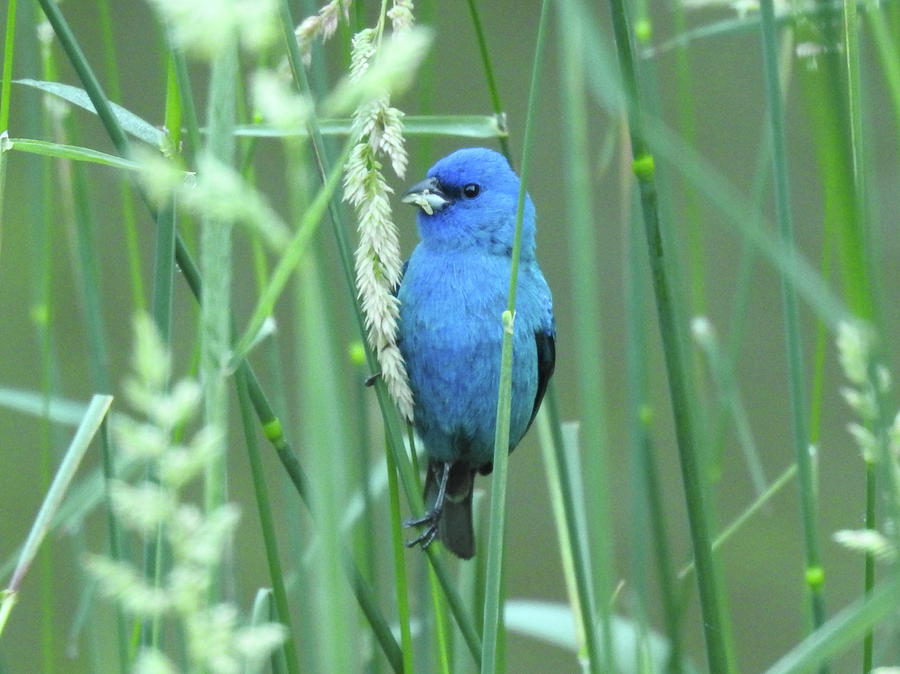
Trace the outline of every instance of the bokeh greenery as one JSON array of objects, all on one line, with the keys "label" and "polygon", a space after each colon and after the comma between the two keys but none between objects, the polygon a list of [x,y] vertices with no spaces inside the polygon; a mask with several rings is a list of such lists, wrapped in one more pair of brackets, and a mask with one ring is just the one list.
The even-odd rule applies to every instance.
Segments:
[{"label": "bokeh greenery", "polygon": [[[503,593],[508,600],[555,602],[552,607],[517,602],[497,646],[507,672],[578,671],[570,600],[587,592],[598,625],[585,655],[594,671],[610,671],[607,644],[616,643],[622,671],[658,671],[649,631],[677,645],[687,671],[708,669],[710,617],[699,601],[688,501],[700,497],[711,537],[733,531],[713,552],[717,573],[700,572],[719,614],[721,655],[734,671],[764,671],[789,652],[805,658],[802,642],[823,621],[816,652],[834,651],[831,672],[859,671],[864,662],[898,666],[896,588],[876,591],[880,606],[839,616],[865,595],[867,563],[864,553],[834,541],[834,532],[863,529],[869,499],[873,526],[897,546],[897,494],[879,451],[898,406],[895,393],[874,387],[879,413],[862,420],[840,393],[848,385],[835,344],[840,321],[861,318],[874,334],[870,380],[852,383],[863,391],[883,367],[897,375],[900,189],[900,7],[888,2],[741,5],[547,1],[547,43],[536,53],[541,3],[440,3],[424,0],[415,7],[416,23],[433,28],[433,44],[409,88],[391,101],[409,116],[429,116],[430,132],[408,134],[409,166],[404,180],[384,170],[395,193],[420,178],[435,159],[460,146],[483,144],[507,151],[518,169],[527,157],[528,189],[537,206],[539,259],[554,293],[558,359],[547,410],[508,463]],[[472,633],[463,639],[443,588],[452,585],[480,637],[489,545],[489,498],[481,498],[480,555],[461,565],[441,551],[399,550],[396,520],[417,512],[403,488],[413,474],[386,446],[408,436],[393,412],[385,425],[369,375],[344,259],[357,240],[352,211],[336,202],[315,227],[274,308],[277,329],[248,354],[309,482],[323,536],[254,417],[253,381],[234,363],[209,365],[209,330],[245,329],[283,251],[260,225],[235,227],[216,254],[216,216],[176,201],[174,224],[202,269],[220,271],[227,284],[208,296],[226,306],[201,312],[187,285],[184,265],[167,268],[158,226],[170,220],[164,203],[145,204],[129,170],[30,154],[20,147],[3,153],[2,227],[0,231],[0,558],[6,583],[82,412],[66,408],[46,419],[48,400],[87,404],[94,393],[112,393],[114,414],[129,411],[124,390],[134,347],[133,318],[140,309],[167,317],[175,377],[200,376],[207,422],[225,419],[225,457],[190,495],[200,502],[234,501],[243,514],[214,590],[249,615],[258,591],[283,572],[299,671],[389,670],[388,660],[346,581],[345,548],[371,591],[414,671],[475,671]],[[356,1],[328,44],[313,49],[307,84],[277,31],[266,48],[244,48],[237,66],[194,54],[174,59],[170,31],[151,3],[129,0],[58,5],[109,98],[152,124],[184,127],[175,157],[194,172],[203,146],[237,168],[293,236],[320,190],[318,152],[337,162],[346,137],[232,138],[226,109],[233,104],[236,124],[254,124],[252,73],[262,66],[323,102],[348,68],[352,33],[379,22],[383,3]],[[141,630],[106,600],[85,570],[86,553],[109,553],[110,518],[99,476],[105,449],[98,436],[73,484],[76,514],[50,533],[27,575],[0,641],[0,672],[116,671],[134,652]],[[10,85],[9,135],[123,154],[99,118],[21,83]],[[8,2],[11,76],[87,87],[34,2]],[[693,488],[683,477],[685,447],[672,413],[672,374],[684,378],[697,469]],[[273,572],[257,512],[268,501],[283,571]],[[645,225],[658,214],[665,264],[649,265]],[[392,200],[403,252],[416,242],[413,213]],[[882,442],[866,462],[850,422],[865,423]],[[149,569],[154,546],[125,537],[125,555]],[[185,643],[177,625],[166,623],[159,637],[177,662]],[[509,137],[472,137],[498,108]],[[868,562],[878,583],[897,576],[896,559]],[[318,10],[311,2],[286,2],[295,23]],[[674,343],[685,357],[674,372],[663,346]],[[673,311],[674,329],[656,319],[660,300]],[[262,618],[277,618],[277,597],[262,600]],[[863,635],[874,620],[872,647],[864,656]],[[622,653],[620,635],[637,636],[637,645]],[[30,395],[31,412],[15,407],[21,392]],[[157,294],[171,280],[171,308]],[[633,73],[621,65],[628,52],[635,54]],[[661,272],[672,296],[659,298]],[[274,671],[296,671],[276,657]],[[526,149],[526,118],[534,127]]]}]

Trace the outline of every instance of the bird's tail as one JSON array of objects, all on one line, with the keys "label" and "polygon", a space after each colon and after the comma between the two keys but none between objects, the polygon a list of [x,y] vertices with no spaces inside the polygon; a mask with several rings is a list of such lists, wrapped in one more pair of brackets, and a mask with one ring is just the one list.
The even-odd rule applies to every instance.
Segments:
[{"label": "bird's tail", "polygon": [[[442,541],[451,552],[463,559],[469,559],[474,556],[475,548],[472,518],[472,497],[474,481],[474,472],[466,463],[458,462],[452,465],[448,481],[443,509],[437,527],[437,538]],[[425,508],[432,508],[437,499],[440,477],[444,463],[430,461],[424,491]]]}]

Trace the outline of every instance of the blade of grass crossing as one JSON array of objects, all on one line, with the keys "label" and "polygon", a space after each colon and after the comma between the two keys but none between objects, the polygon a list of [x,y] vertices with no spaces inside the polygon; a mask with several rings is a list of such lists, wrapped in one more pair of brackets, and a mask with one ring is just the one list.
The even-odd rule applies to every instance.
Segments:
[{"label": "blade of grass crossing", "polygon": [[544,50],[549,20],[549,1],[543,0],[534,54],[523,144],[523,154],[512,257],[507,310],[503,314],[503,336],[493,466],[492,496],[490,510],[490,534],[488,542],[481,671],[486,674],[504,670],[503,653],[498,647],[502,623],[503,587],[503,554],[506,513],[506,498],[512,383],[513,341],[519,259],[521,250],[521,239],[527,181],[529,174],[533,135],[536,124],[536,111],[541,79]]}]

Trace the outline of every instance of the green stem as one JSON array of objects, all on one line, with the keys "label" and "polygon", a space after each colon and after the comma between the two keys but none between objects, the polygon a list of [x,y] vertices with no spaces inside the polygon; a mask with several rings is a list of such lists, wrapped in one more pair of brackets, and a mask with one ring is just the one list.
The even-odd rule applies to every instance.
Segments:
[{"label": "green stem", "polygon": [[[8,129],[11,94],[12,70],[15,48],[16,18],[18,1],[14,0],[8,0],[2,74],[2,82],[0,82],[0,134],[5,134]],[[3,208],[5,204],[5,190],[7,163],[7,152],[0,148],[0,252],[2,252],[3,226]]]},{"label": "green stem", "polygon": [[[671,555],[666,518],[651,432],[651,417],[647,381],[645,308],[647,283],[643,273],[639,251],[641,234],[638,228],[631,226],[628,233],[628,260],[626,281],[628,346],[626,354],[629,391],[630,442],[635,461],[636,480],[643,488],[650,528],[667,635],[671,647],[667,671],[674,673],[681,672],[682,642],[680,625],[681,617],[677,587],[671,565]],[[641,531],[638,536],[646,538]]]},{"label": "green stem", "polygon": [[698,582],[709,671],[730,672],[716,571],[711,550],[711,541],[707,517],[703,479],[698,455],[691,397],[687,384],[689,374],[683,360],[683,351],[673,301],[671,285],[666,266],[659,221],[654,162],[643,137],[641,122],[642,113],[630,24],[624,0],[611,0],[611,7],[615,37],[628,108],[630,135],[634,162],[633,167],[637,177],[657,310],[657,315],[664,353],[671,401],[695,558],[698,570]]},{"label": "green stem", "polygon": [[[499,91],[494,74],[490,55],[475,0],[467,0],[484,70],[493,111],[499,120],[504,113],[499,95]],[[504,135],[498,138],[503,153],[512,164],[512,158],[508,138]]]},{"label": "green stem", "polygon": [[486,576],[481,671],[486,674],[504,670],[502,652],[498,647],[502,621],[503,589],[503,554],[506,514],[506,496],[512,387],[513,340],[522,229],[533,136],[536,123],[537,98],[539,94],[550,4],[545,0],[542,5],[534,55],[523,143],[523,153],[516,218],[516,225],[512,251],[507,310],[503,314],[503,337],[493,462],[493,477]]},{"label": "green stem", "polygon": [[[814,628],[820,626],[825,621],[825,608],[821,582],[823,578],[819,548],[816,512],[815,481],[809,449],[807,407],[804,397],[803,356],[796,292],[793,285],[782,275],[781,284],[785,330],[793,443],[799,476],[801,505],[806,553],[806,579],[809,587]],[[761,28],[769,120],[772,128],[772,153],[775,187],[776,211],[780,237],[788,254],[793,255],[795,250],[794,231],[791,209],[783,106],[778,74],[778,51],[773,0],[761,0]]]},{"label": "green stem", "polygon": [[397,468],[391,452],[385,452],[385,458],[388,481],[388,491],[391,516],[392,536],[391,536],[398,617],[401,639],[401,648],[403,656],[403,672],[414,673],[413,646],[410,624],[410,617],[408,585],[405,563],[405,546],[403,540],[398,481],[397,476]]},{"label": "green stem", "polygon": [[283,645],[284,657],[288,672],[292,674],[299,674],[298,660],[288,601],[278,549],[277,536],[257,439],[252,417],[252,413],[247,384],[246,372],[240,372],[235,379],[237,388],[239,405],[253,482],[254,490],[263,537],[278,620],[286,627],[287,637]]}]

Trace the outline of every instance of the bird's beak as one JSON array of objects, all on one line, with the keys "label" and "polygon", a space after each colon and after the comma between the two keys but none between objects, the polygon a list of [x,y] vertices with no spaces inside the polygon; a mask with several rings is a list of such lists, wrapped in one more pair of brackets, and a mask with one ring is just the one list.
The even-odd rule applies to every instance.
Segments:
[{"label": "bird's beak", "polygon": [[431,177],[417,183],[412,186],[405,192],[401,195],[401,202],[413,204],[419,207],[428,215],[432,215],[434,211],[440,210],[450,203],[450,199],[441,191],[439,182],[436,178]]}]

